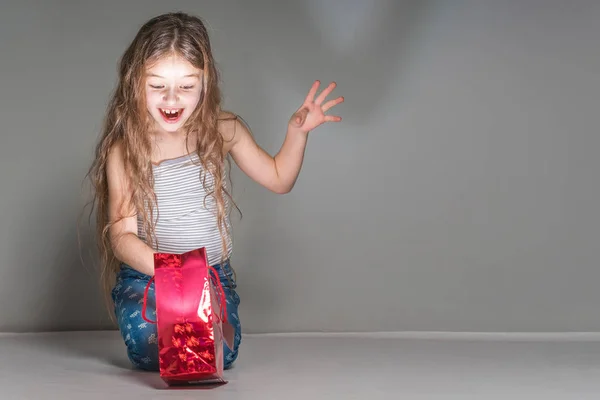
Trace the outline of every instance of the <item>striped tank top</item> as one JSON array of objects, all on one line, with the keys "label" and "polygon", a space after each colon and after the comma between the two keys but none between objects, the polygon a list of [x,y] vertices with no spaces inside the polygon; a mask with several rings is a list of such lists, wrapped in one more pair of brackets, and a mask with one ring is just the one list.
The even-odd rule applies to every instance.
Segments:
[{"label": "striped tank top", "polygon": [[[169,253],[180,254],[205,246],[209,264],[214,265],[222,262],[223,248],[221,234],[218,227],[216,201],[211,194],[208,197],[201,178],[205,177],[197,154],[193,153],[176,158],[165,160],[157,165],[152,165],[154,180],[154,188],[157,203],[154,212],[156,242],[153,247],[155,251]],[[138,217],[138,236],[143,240],[147,239],[141,217]],[[227,250],[223,259],[229,259],[232,248],[231,238],[227,238]],[[210,174],[206,174],[206,187],[211,190],[214,180]],[[232,230],[227,212],[225,222],[229,230]],[[225,196],[226,211],[229,211],[229,199]]]}]

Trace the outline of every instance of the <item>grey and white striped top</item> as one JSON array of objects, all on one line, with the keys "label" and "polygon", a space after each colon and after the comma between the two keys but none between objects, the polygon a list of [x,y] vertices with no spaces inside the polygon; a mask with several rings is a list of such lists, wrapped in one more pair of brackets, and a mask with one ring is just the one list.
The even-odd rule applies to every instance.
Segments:
[{"label": "grey and white striped top", "polygon": [[[155,230],[156,242],[153,247],[155,251],[179,254],[205,246],[209,264],[214,265],[222,261],[223,248],[221,234],[218,227],[216,201],[212,195],[206,196],[207,192],[204,187],[200,175],[203,170],[197,154],[192,154],[166,160],[157,165],[153,165],[154,189],[157,199],[157,208],[154,212],[157,216]],[[138,217],[138,236],[145,241],[146,236],[141,217]],[[227,240],[227,251],[224,259],[231,257],[232,243],[230,236]],[[213,184],[213,178],[210,174],[206,174],[206,186],[210,190]],[[231,230],[230,220],[226,214],[226,226]],[[225,195],[226,210],[229,211],[229,200]]]}]

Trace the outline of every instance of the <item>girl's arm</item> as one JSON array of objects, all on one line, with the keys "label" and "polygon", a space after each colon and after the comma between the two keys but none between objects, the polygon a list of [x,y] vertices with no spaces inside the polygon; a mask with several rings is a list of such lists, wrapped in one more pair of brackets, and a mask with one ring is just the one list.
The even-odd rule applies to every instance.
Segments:
[{"label": "girl's arm", "polygon": [[246,126],[235,120],[227,135],[231,140],[230,154],[240,169],[259,184],[276,193],[282,194],[290,192],[294,186],[301,169],[309,132],[325,122],[338,122],[342,119],[337,116],[325,115],[325,111],[344,101],[343,96],[322,104],[326,97],[335,88],[336,84],[332,82],[315,100],[314,98],[321,82],[316,81],[311,88],[303,104],[292,116],[288,124],[287,132],[281,149],[274,157],[270,155],[257,144]]},{"label": "girl's arm", "polygon": [[129,207],[129,198],[130,194],[127,176],[125,171],[124,162],[121,146],[117,144],[111,149],[107,161],[107,175],[109,195],[108,206],[109,222],[117,221],[109,229],[109,238],[116,258],[140,272],[152,276],[154,275],[154,251],[137,236],[137,219],[133,207]]},{"label": "girl's arm", "polygon": [[235,127],[230,128],[236,132],[232,134],[234,140],[231,147],[230,154],[240,169],[253,180],[275,193],[282,194],[288,193],[293,187],[299,174],[303,161],[308,135],[293,127],[289,127],[283,144],[280,150],[274,157],[269,154],[257,144],[246,126],[237,119],[234,121]]}]

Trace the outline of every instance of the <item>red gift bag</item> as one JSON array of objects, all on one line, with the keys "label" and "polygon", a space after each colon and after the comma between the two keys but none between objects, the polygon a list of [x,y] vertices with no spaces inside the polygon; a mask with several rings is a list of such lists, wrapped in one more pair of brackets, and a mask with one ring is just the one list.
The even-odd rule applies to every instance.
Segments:
[{"label": "red gift bag", "polygon": [[[146,321],[157,324],[160,377],[169,385],[176,385],[212,383],[227,383],[223,373],[223,344],[224,340],[223,325],[226,321],[226,304],[224,291],[217,272],[208,264],[205,247],[182,254],[154,253],[155,274],[146,287],[142,312],[142,316]],[[155,284],[156,312],[156,321],[149,320],[146,315],[146,306],[149,286],[153,280]]]}]

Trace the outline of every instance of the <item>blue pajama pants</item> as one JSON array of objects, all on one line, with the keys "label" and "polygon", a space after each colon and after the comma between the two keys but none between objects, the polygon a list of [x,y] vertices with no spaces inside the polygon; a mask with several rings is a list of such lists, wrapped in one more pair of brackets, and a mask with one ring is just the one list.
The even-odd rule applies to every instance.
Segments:
[{"label": "blue pajama pants", "polygon": [[[144,292],[148,282],[151,277],[141,273],[125,264],[122,264],[116,280],[116,284],[112,292],[112,298],[120,332],[127,348],[127,355],[134,366],[144,370],[159,371],[157,329],[156,324],[146,322],[142,317],[142,311]],[[226,296],[228,322],[234,327],[235,331],[233,350],[223,341],[224,368],[229,369],[237,358],[241,339],[241,326],[238,311],[240,299],[235,290],[236,286],[232,270],[228,262],[213,266],[219,275]],[[154,283],[153,281],[149,287],[146,314],[148,319],[156,321]]]}]

